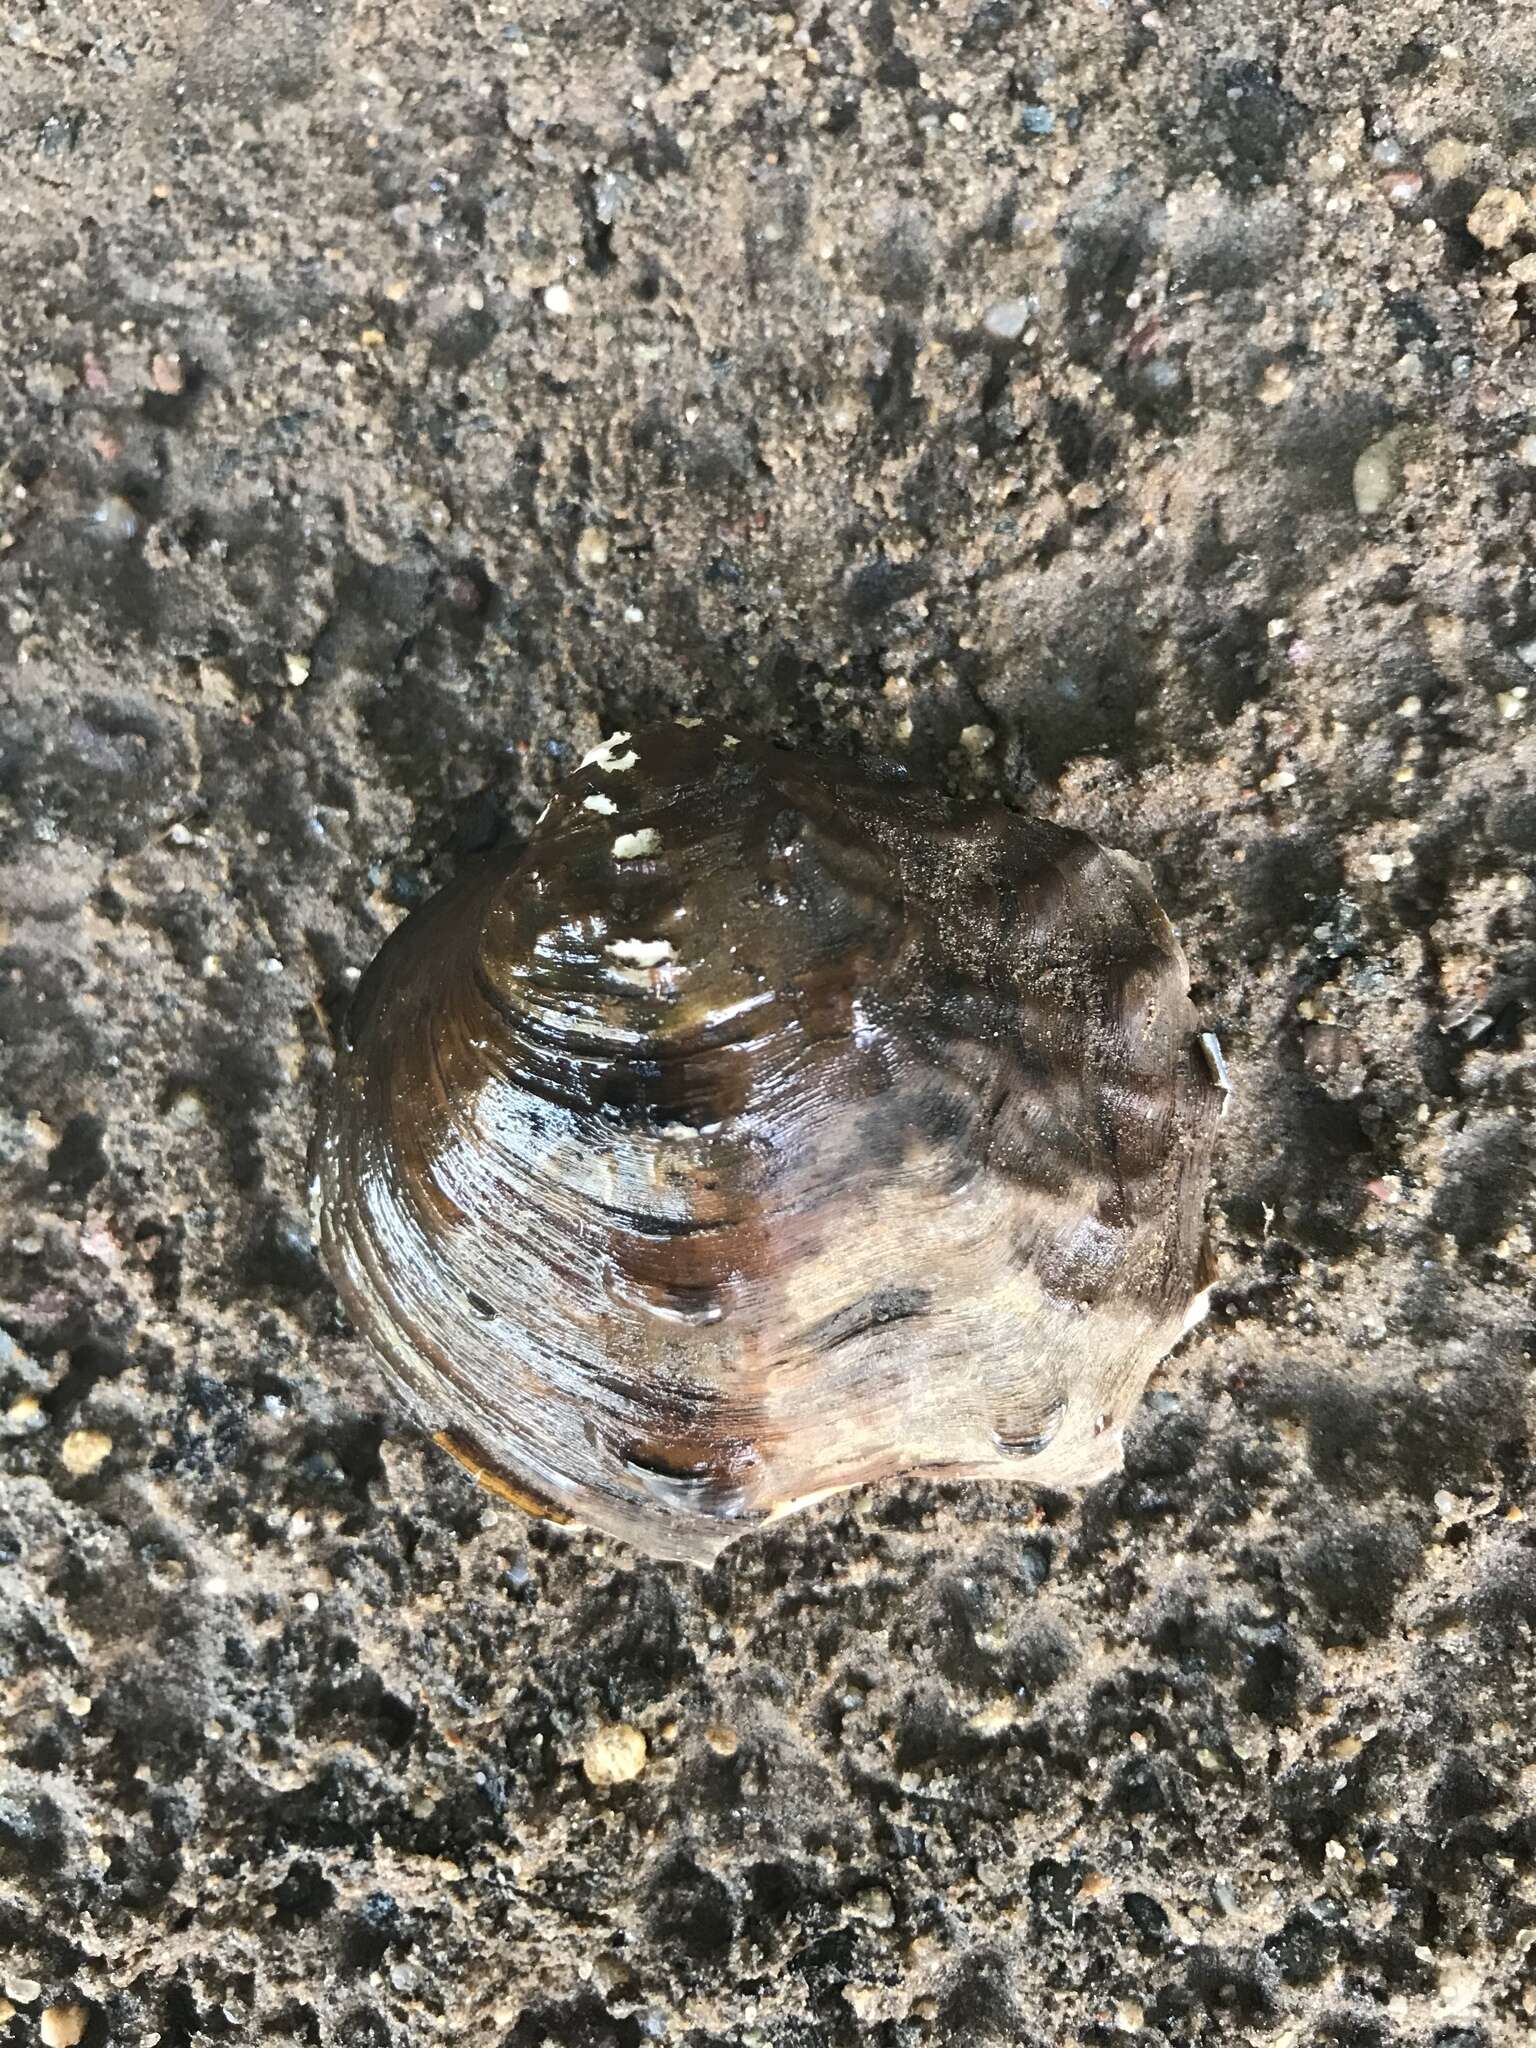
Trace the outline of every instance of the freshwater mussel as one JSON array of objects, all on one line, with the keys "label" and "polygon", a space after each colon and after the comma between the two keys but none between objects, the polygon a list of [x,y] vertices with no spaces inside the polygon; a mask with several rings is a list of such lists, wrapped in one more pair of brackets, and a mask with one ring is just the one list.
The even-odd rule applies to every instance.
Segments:
[{"label": "freshwater mussel", "polygon": [[1192,1011],[1184,956],[1139,864],[1071,829],[916,784],[896,769],[787,749],[697,720],[610,738],[562,785],[523,851],[493,854],[403,921],[361,981],[315,1142],[314,1189],[321,1250],[346,1306],[414,1415],[488,1485],[533,1510],[594,1525],[656,1556],[708,1563],[733,1537],[835,1491],[904,1475],[1082,1485],[1115,1468],[1124,1426],[1153,1367],[1201,1312],[1207,1278],[1201,1213],[1225,1079]]}]

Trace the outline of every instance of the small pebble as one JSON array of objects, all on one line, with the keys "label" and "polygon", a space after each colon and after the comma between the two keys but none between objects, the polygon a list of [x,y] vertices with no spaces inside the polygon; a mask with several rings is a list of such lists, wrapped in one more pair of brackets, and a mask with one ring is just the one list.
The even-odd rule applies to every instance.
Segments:
[{"label": "small pebble", "polygon": [[1404,461],[1410,438],[1410,429],[1395,428],[1368,446],[1357,460],[1353,474],[1353,489],[1357,509],[1362,516],[1371,516],[1384,510],[1397,496],[1402,489]]},{"label": "small pebble", "polygon": [[1314,1020],[1306,1025],[1301,1035],[1303,1065],[1310,1079],[1335,1099],[1346,1100],[1361,1094],[1368,1078],[1363,1047],[1358,1036],[1337,1023]]},{"label": "small pebble", "polygon": [[112,1453],[113,1445],[111,1437],[102,1432],[91,1429],[80,1429],[71,1432],[65,1437],[60,1449],[61,1461],[67,1471],[75,1476],[86,1476],[96,1471]]},{"label": "small pebble", "polygon": [[1284,403],[1292,394],[1295,388],[1293,374],[1285,364],[1271,363],[1265,367],[1260,380],[1257,394],[1261,403],[1268,407],[1273,407]]},{"label": "small pebble", "polygon": [[40,2021],[40,2038],[44,2048],[77,2048],[84,2038],[89,2016],[83,2005],[59,2004],[45,2008]]},{"label": "small pebble", "polygon": [[985,334],[998,341],[1011,342],[1018,340],[1028,326],[1033,310],[1033,301],[1023,296],[997,302],[986,309],[981,322]]},{"label": "small pebble", "polygon": [[594,568],[604,566],[609,560],[609,538],[602,529],[590,526],[583,529],[577,544],[577,559],[582,566]]},{"label": "small pebble", "polygon": [[1423,179],[1421,174],[1409,168],[1398,168],[1385,173],[1379,180],[1379,186],[1389,204],[1398,209],[1409,207],[1419,198],[1423,188]]},{"label": "small pebble", "polygon": [[1468,216],[1467,229],[1485,248],[1496,251],[1503,249],[1530,219],[1530,210],[1524,198],[1519,192],[1509,188],[1492,187],[1485,191]]},{"label": "small pebble", "polygon": [[704,1732],[705,1742],[714,1753],[722,1757],[729,1757],[735,1754],[739,1746],[739,1737],[737,1731],[727,1724],[717,1722],[709,1725]]},{"label": "small pebble", "polygon": [[[172,1127],[184,1130],[201,1128],[207,1121],[203,1102],[193,1090],[181,1089],[171,1098],[166,1109],[166,1120]],[[205,971],[213,971],[204,960]]]},{"label": "small pebble", "polygon": [[308,656],[297,652],[289,652],[284,656],[285,675],[288,686],[296,688],[300,687],[308,680],[311,670],[311,664]]},{"label": "small pebble", "polygon": [[567,288],[559,283],[548,287],[543,294],[543,304],[546,311],[552,316],[561,318],[569,316],[573,312],[574,303],[571,295]]},{"label": "small pebble", "polygon": [[1536,433],[1530,433],[1523,436],[1518,443],[1515,451],[1518,459],[1525,465],[1536,468]]},{"label": "small pebble", "polygon": [[1471,161],[1473,152],[1470,145],[1456,137],[1447,137],[1431,145],[1425,154],[1425,165],[1437,180],[1446,182],[1463,176]]},{"label": "small pebble", "polygon": [[19,2005],[31,2004],[41,1996],[42,1987],[40,1982],[15,1973],[4,1978],[4,1989],[7,1997]]},{"label": "small pebble", "polygon": [[587,1738],[582,1757],[582,1767],[587,1780],[595,1787],[603,1788],[634,1781],[645,1768],[648,1754],[646,1739],[641,1730],[631,1724],[621,1722],[600,1727]]},{"label": "small pebble", "polygon": [[125,544],[137,537],[140,529],[139,515],[129,500],[119,495],[111,495],[99,502],[92,515],[93,522],[101,531],[104,538],[113,543]]},{"label": "small pebble", "polygon": [[150,380],[155,391],[166,396],[180,395],[186,389],[186,371],[182,357],[176,352],[158,352],[152,357],[150,367]]},{"label": "small pebble", "polygon": [[895,1912],[894,1903],[890,1893],[882,1887],[872,1887],[857,1894],[851,1902],[851,1910],[858,1917],[871,1925],[888,1929],[895,1924]]}]

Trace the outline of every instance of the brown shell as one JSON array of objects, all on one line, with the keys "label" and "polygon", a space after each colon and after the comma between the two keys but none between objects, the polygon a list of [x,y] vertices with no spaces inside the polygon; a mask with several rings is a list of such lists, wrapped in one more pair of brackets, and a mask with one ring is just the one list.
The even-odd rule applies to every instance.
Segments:
[{"label": "brown shell", "polygon": [[406,919],[364,976],[315,1144],[320,1248],[347,1307],[417,1416],[486,1483],[667,1557],[708,1563],[733,1536],[834,1491],[906,1473],[1083,1484],[1116,1466],[1123,1426],[1152,1368],[1201,1310],[1203,1200],[1222,1089],[1201,1053],[1181,950],[1138,865],[1077,832],[851,764],[687,723],[612,738],[560,789],[523,854],[494,857]]}]

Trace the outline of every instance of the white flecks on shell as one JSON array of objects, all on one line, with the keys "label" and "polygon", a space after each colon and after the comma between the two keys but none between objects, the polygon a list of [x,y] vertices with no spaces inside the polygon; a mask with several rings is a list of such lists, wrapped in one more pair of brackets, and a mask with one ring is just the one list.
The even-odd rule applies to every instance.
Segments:
[{"label": "white flecks on shell", "polygon": [[632,736],[626,731],[616,731],[597,746],[591,749],[583,756],[580,767],[595,766],[605,772],[624,772],[636,765],[639,757],[632,748],[622,755],[616,750],[625,746]]},{"label": "white flecks on shell", "polygon": [[583,799],[583,808],[600,815],[614,815],[617,811],[618,807],[614,800],[599,791]]},{"label": "white flecks on shell", "polygon": [[653,828],[643,828],[635,832],[618,834],[613,841],[611,850],[614,860],[630,860],[651,855],[659,850],[661,843],[659,835]]},{"label": "white flecks on shell", "polygon": [[654,967],[676,959],[675,950],[670,941],[664,939],[650,940],[627,938],[612,942],[604,950],[616,960],[643,967]]}]

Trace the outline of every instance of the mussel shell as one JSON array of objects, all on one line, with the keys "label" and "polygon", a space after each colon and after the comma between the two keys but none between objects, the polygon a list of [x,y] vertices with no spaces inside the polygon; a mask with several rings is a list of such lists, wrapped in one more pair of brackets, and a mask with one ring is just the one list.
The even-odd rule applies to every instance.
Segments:
[{"label": "mussel shell", "polygon": [[362,979],[315,1143],[315,1192],[321,1251],[348,1310],[417,1416],[488,1482],[664,1556],[707,1563],[733,1535],[836,1490],[908,1472],[1083,1484],[1115,1466],[1122,1426],[1154,1365],[1197,1314],[1204,1275],[1201,1214],[1221,1093],[1200,1050],[1182,952],[1138,864],[1067,828],[916,786],[895,772],[781,748],[698,722],[610,740],[558,792],[524,852],[486,860],[404,921]]}]

